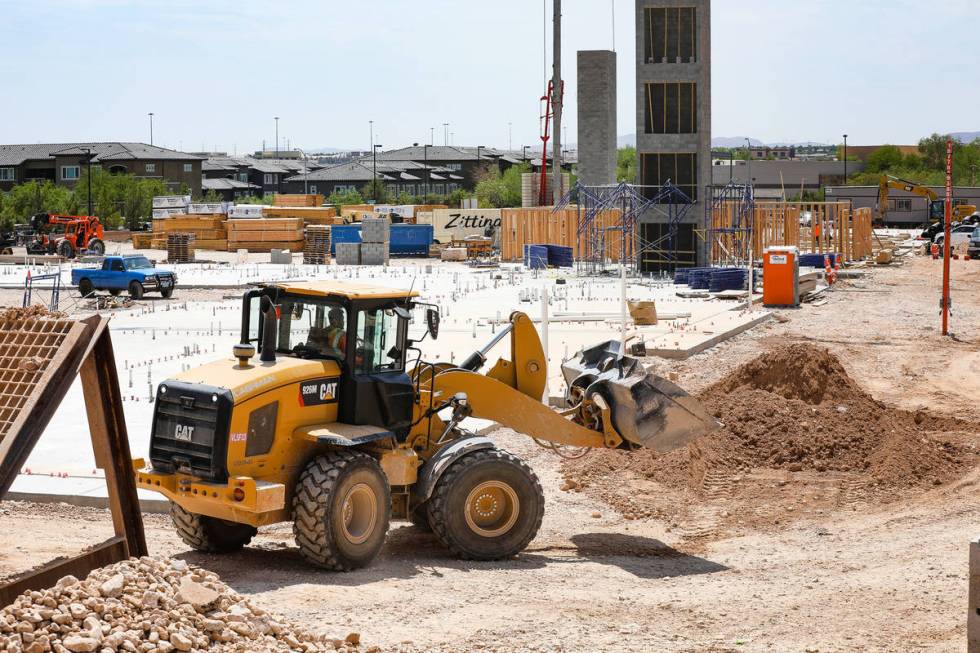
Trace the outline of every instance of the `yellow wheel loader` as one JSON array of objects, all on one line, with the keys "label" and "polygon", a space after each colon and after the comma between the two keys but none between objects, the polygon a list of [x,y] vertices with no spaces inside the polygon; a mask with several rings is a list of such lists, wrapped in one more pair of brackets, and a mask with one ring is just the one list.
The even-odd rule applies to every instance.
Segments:
[{"label": "yellow wheel loader", "polygon": [[[406,519],[431,530],[452,553],[467,559],[490,560],[511,556],[523,550],[535,536],[545,511],[539,480],[526,463],[462,427],[467,416],[485,418],[551,445],[632,449],[644,446],[668,451],[717,426],[697,402],[677,386],[646,373],[636,360],[621,355],[616,342],[593,347],[562,367],[569,390],[567,408],[558,412],[541,403],[546,377],[545,356],[530,318],[517,311],[491,341],[460,364],[424,361],[408,335],[410,322],[424,320],[425,337],[437,338],[440,312],[408,291],[350,283],[321,281],[262,285],[244,294],[241,337],[230,358],[204,365],[161,383],[157,390],[148,462],[135,461],[139,486],[168,496],[175,528],[186,543],[199,551],[224,552],[240,549],[264,525],[291,520],[299,551],[314,565],[345,571],[369,564],[381,549],[391,519]],[[509,353],[482,374],[491,348],[509,337]]]}]

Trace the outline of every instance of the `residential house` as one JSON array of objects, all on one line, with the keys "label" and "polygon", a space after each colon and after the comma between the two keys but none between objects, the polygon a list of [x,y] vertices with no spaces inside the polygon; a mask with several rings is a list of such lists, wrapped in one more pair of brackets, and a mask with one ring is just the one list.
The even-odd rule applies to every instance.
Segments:
[{"label": "residential house", "polygon": [[11,145],[0,145],[0,190],[8,190],[16,184],[34,180],[51,182],[73,188],[86,166],[90,164],[114,174],[129,174],[141,178],[160,179],[175,193],[187,188],[192,195],[200,195],[203,157],[142,143],[128,142],[104,142],[100,143],[62,143]]}]

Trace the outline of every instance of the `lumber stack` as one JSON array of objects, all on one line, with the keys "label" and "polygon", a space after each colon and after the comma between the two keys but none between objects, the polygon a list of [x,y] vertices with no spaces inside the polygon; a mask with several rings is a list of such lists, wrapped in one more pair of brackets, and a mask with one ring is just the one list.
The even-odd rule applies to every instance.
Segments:
[{"label": "lumber stack", "polygon": [[273,207],[265,207],[262,213],[263,217],[270,218],[297,218],[303,221],[304,226],[317,225],[332,225],[337,214],[336,208],[332,206],[328,207],[285,207],[275,206]]},{"label": "lumber stack", "polygon": [[279,207],[318,207],[322,205],[324,200],[323,195],[317,194],[282,194],[276,193],[273,198],[273,205]]},{"label": "lumber stack", "polygon": [[229,251],[244,249],[255,252],[268,252],[272,249],[287,249],[292,252],[303,251],[304,241],[303,223],[301,218],[262,218],[260,219],[232,219],[227,221],[227,227],[228,239],[227,244]]},{"label": "lumber stack", "polygon": [[308,225],[305,229],[305,241],[303,251],[303,264],[327,264],[330,260],[330,249],[331,227],[328,225]]},{"label": "lumber stack", "polygon": [[153,220],[153,234],[151,244],[154,249],[165,249],[168,235],[172,233],[184,233],[191,234],[194,238],[196,248],[223,251],[227,251],[227,233],[225,225],[226,220],[224,215],[197,215],[190,214],[174,217],[157,219]]},{"label": "lumber stack", "polygon": [[153,240],[153,236],[152,232],[135,232],[131,234],[133,248],[139,250],[152,248]]},{"label": "lumber stack", "polygon": [[[553,211],[545,206],[540,208],[501,209],[501,259],[505,261],[523,261],[525,245],[557,245],[572,248],[574,259],[593,256],[592,247],[597,244],[589,241],[587,230],[580,232],[580,225],[584,217],[576,207]],[[604,255],[607,260],[617,263],[621,250],[622,233],[612,229],[621,222],[621,210],[608,210],[600,212],[596,217],[592,227],[605,233]],[[627,256],[631,255],[634,239],[630,237],[627,243]]]}]

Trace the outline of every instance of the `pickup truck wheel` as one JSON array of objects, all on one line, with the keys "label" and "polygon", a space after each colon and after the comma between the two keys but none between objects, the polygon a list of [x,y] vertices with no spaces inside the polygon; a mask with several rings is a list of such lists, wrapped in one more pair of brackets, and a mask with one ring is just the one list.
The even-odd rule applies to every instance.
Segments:
[{"label": "pickup truck wheel", "polygon": [[120,289],[111,289],[108,291],[112,296],[116,296],[120,295],[121,291]]},{"label": "pickup truck wheel", "polygon": [[134,280],[129,284],[128,289],[129,294],[133,299],[138,300],[142,299],[144,293],[144,289],[142,285],[139,281]]},{"label": "pickup truck wheel", "polygon": [[454,554],[464,559],[495,560],[510,557],[522,551],[535,536],[542,523],[544,511],[544,496],[539,480],[526,463],[505,451],[490,449],[470,453],[453,462],[438,481],[431,499],[427,503],[429,523],[440,541]]},{"label": "pickup truck wheel", "polygon": [[169,287],[171,288],[162,289],[161,292],[162,297],[165,298],[169,299],[173,295],[174,289],[173,287]]},{"label": "pickup truck wheel", "polygon": [[94,290],[92,282],[87,278],[82,278],[78,283],[78,288],[80,293],[82,297],[86,297],[93,293]]},{"label": "pickup truck wheel", "polygon": [[99,239],[93,239],[89,241],[87,249],[92,253],[96,255],[100,256],[104,255],[105,251],[105,245],[103,241]]},{"label": "pickup truck wheel", "polygon": [[197,551],[216,553],[227,553],[239,550],[248,543],[257,532],[255,527],[188,512],[172,501],[170,513],[176,531],[183,541]]},{"label": "pickup truck wheel", "polygon": [[359,452],[339,450],[326,452],[309,462],[299,477],[292,503],[294,520],[293,532],[301,553],[305,559],[318,566],[338,571],[347,571],[370,564],[382,548],[390,522],[391,496],[387,479],[378,462],[369,455]]}]

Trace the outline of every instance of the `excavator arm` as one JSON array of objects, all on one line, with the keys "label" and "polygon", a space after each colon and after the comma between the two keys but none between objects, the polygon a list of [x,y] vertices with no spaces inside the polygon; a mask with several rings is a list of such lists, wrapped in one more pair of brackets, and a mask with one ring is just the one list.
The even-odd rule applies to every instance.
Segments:
[{"label": "excavator arm", "polygon": [[938,198],[938,194],[930,188],[905,180],[889,175],[882,175],[880,178],[879,187],[876,205],[877,209],[878,221],[883,223],[887,210],[888,198],[890,189],[902,190],[908,192],[927,198],[931,203]]},{"label": "excavator arm", "polygon": [[[699,435],[715,429],[719,425],[694,398],[672,383],[648,373],[636,359],[624,356],[618,350],[618,343],[610,342],[585,350],[578,360],[565,363],[563,371],[569,390],[566,410],[556,411],[541,402],[547,373],[546,362],[540,339],[530,319],[524,313],[514,312],[509,324],[481,349],[475,352],[457,367],[439,363],[414,371],[420,387],[420,406],[429,405],[430,433],[449,433],[453,426],[452,420],[448,427],[434,414],[450,404],[454,406],[454,420],[470,415],[490,420],[541,441],[578,447],[621,448],[649,447],[664,451],[680,447]],[[490,350],[509,334],[511,359],[500,358],[486,375],[480,373]]]}]

